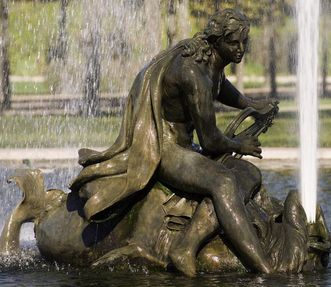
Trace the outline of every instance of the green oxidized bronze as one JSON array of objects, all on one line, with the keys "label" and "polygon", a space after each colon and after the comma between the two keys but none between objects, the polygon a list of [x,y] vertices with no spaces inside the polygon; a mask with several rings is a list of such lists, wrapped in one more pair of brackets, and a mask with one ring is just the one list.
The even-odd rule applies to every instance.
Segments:
[{"label": "green oxidized bronze", "polygon": [[[303,270],[313,270],[326,267],[330,248],[330,239],[321,208],[318,209],[318,219],[314,225],[307,225],[305,212],[299,202],[297,192],[290,192],[284,204],[268,195],[262,184],[260,171],[253,164],[241,159],[242,155],[250,155],[261,158],[261,150],[258,136],[267,130],[278,111],[277,102],[270,100],[253,100],[241,94],[225,77],[224,68],[231,63],[240,63],[245,51],[249,32],[249,24],[245,16],[234,10],[225,10],[212,16],[204,31],[159,54],[137,75],[129,94],[120,133],[115,143],[103,153],[83,148],[79,153],[79,162],[84,168],[71,185],[72,193],[66,194],[58,190],[44,191],[41,172],[29,170],[13,178],[25,192],[24,200],[14,210],[5,227],[0,240],[0,250],[10,252],[18,248],[18,238],[21,224],[27,221],[34,221],[38,248],[43,256],[55,260],[96,267],[117,265],[126,261],[166,268],[173,266],[189,276],[195,276],[197,271],[213,272],[243,268],[255,272],[299,272]],[[243,110],[222,134],[216,125],[214,101]],[[250,115],[253,119],[252,125],[239,132],[237,127]],[[197,133],[199,145],[193,142],[193,131]]]}]

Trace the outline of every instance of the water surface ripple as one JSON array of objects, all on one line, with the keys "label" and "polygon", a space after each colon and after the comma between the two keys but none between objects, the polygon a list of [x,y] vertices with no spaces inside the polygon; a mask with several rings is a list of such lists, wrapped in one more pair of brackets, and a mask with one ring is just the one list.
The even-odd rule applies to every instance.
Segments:
[{"label": "water surface ripple", "polygon": [[[243,286],[247,287],[262,286],[331,286],[331,267],[323,272],[314,272],[296,275],[279,274],[275,275],[257,275],[244,272],[221,274],[199,274],[197,278],[191,279],[175,272],[161,272],[151,271],[144,267],[131,266],[129,272],[106,270],[93,270],[66,265],[61,265],[54,262],[47,262],[40,257],[33,238],[33,232],[31,224],[23,233],[23,251],[15,256],[0,258],[0,287],[25,286],[121,286],[125,287],[140,286],[181,286],[185,287],[202,286],[214,287]],[[283,200],[290,189],[297,189],[298,184],[296,171],[263,171],[263,180],[267,188],[274,196]],[[21,198],[21,194],[15,186],[6,184],[5,179],[15,172],[9,168],[0,168],[0,199],[3,207],[0,213],[0,228],[2,228],[4,218],[8,215],[10,211]],[[331,215],[329,206],[331,206],[331,170],[321,170],[318,185],[319,195],[318,199],[322,206],[329,228],[331,227]],[[67,184],[78,172],[76,168],[50,170],[45,176],[45,182],[46,188],[66,188]]]}]

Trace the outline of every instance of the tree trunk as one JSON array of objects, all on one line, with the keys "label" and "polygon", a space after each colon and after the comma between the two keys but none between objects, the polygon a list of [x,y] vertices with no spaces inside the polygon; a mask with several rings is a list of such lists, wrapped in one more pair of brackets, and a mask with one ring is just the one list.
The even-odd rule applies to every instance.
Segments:
[{"label": "tree trunk", "polygon": [[325,15],[323,21],[324,22],[322,34],[323,35],[322,38],[322,95],[323,97],[327,97],[327,86],[328,66],[328,34],[329,30],[328,19],[328,15]]},{"label": "tree trunk", "polygon": [[59,29],[58,36],[56,40],[55,45],[50,46],[48,51],[47,58],[47,63],[49,64],[53,60],[57,61],[61,60],[64,61],[66,60],[68,44],[68,39],[66,27],[67,13],[67,8],[69,1],[70,0],[61,0],[60,3],[60,8],[58,24]]},{"label": "tree trunk", "polygon": [[97,3],[90,1],[91,5],[84,7],[90,7],[91,11],[87,11],[86,17],[87,29],[86,55],[87,59],[85,79],[83,92],[84,98],[83,115],[88,117],[92,116],[92,117],[96,116],[100,114],[100,98],[99,100],[100,84],[101,63],[100,59],[101,39],[101,19],[98,9],[98,5],[93,5]]},{"label": "tree trunk", "polygon": [[269,41],[270,29],[270,25],[268,21],[268,16],[266,12],[263,16],[263,25],[262,23],[263,31],[262,43],[263,47],[262,53],[263,59],[263,65],[264,69],[263,70],[264,74],[265,84],[264,82],[265,87],[270,87],[269,67],[268,62],[269,64]]},{"label": "tree trunk", "polygon": [[1,24],[0,47],[0,58],[1,64],[0,62],[1,68],[0,66],[1,72],[1,89],[3,100],[1,104],[1,111],[10,109],[11,105],[11,90],[9,76],[10,72],[10,68],[8,52],[9,41],[8,26],[8,0],[0,0],[0,8]]},{"label": "tree trunk", "polygon": [[153,17],[147,17],[145,21],[144,34],[145,32],[147,36],[148,34],[148,39],[144,39],[144,41],[148,47],[148,53],[152,54],[149,56],[152,56],[156,54],[162,49],[161,40],[161,4],[160,0],[155,0],[151,1],[149,0],[145,0],[144,5],[144,11],[145,15],[153,15]]},{"label": "tree trunk", "polygon": [[60,18],[59,23],[59,35],[58,46],[60,58],[63,60],[65,60],[67,52],[67,39],[68,41],[66,26],[67,11],[66,11],[69,1],[70,0],[61,0]]},{"label": "tree trunk", "polygon": [[322,54],[323,52],[322,59],[322,95],[323,97],[327,97],[327,85],[328,67],[328,48],[326,43],[323,43],[323,49]]},{"label": "tree trunk", "polygon": [[190,36],[191,27],[189,19],[189,0],[168,0],[167,7],[167,40],[168,47],[172,46],[181,40]]},{"label": "tree trunk", "polygon": [[177,7],[176,11],[177,11],[176,15],[177,23],[177,38],[175,38],[175,42],[179,41],[190,36],[191,28],[190,20],[189,15],[189,0],[177,0]]},{"label": "tree trunk", "polygon": [[168,0],[167,11],[167,46],[170,47],[174,44],[174,39],[176,36],[177,31],[176,30],[176,5],[175,1],[177,0]]},{"label": "tree trunk", "polygon": [[276,72],[276,59],[275,40],[275,31],[272,31],[272,35],[270,36],[269,49],[269,66],[270,86],[270,93],[269,97],[272,98],[277,98],[277,91]]},{"label": "tree trunk", "polygon": [[273,98],[277,98],[277,87],[276,78],[277,64],[275,43],[277,31],[276,30],[276,22],[273,16],[274,14],[275,16],[275,11],[276,9],[274,1],[270,1],[270,6],[267,12],[268,25],[270,25],[269,36],[269,49],[268,61],[269,59],[268,69],[270,80],[270,92],[269,97]]},{"label": "tree trunk", "polygon": [[214,11],[216,12],[220,10],[220,8],[221,0],[214,0]]},{"label": "tree trunk", "polygon": [[87,62],[86,74],[84,88],[84,93],[85,103],[84,112],[84,116],[91,116],[93,117],[99,115],[100,111],[99,91],[100,87],[100,72],[101,68],[100,61],[100,33],[94,33],[91,37],[91,44]]}]

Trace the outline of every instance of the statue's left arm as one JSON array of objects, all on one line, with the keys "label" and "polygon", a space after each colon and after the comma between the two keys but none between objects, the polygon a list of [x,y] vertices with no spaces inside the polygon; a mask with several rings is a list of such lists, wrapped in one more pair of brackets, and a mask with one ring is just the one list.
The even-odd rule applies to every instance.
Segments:
[{"label": "statue's left arm", "polygon": [[246,96],[242,94],[239,90],[234,87],[230,81],[225,78],[224,79],[221,86],[219,96],[218,94],[217,100],[226,105],[229,106],[240,109],[244,109],[248,107],[251,107],[257,110],[263,109],[264,108],[268,105],[273,103],[273,100],[267,99],[262,99],[256,100]]}]

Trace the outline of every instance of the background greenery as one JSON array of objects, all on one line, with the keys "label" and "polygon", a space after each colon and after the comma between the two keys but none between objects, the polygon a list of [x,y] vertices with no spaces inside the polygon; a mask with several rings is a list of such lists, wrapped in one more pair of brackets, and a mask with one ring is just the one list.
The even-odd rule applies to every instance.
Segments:
[{"label": "background greenery", "polygon": [[[0,134],[5,136],[0,136],[0,148],[25,148],[48,147],[91,147],[95,146],[104,147],[110,146],[115,140],[118,134],[121,122],[121,118],[116,116],[88,118],[76,116],[19,116],[1,116]],[[284,101],[280,103],[280,112],[273,125],[266,133],[259,136],[263,147],[294,147],[298,146],[298,132],[297,115],[293,101]],[[328,109],[320,111],[320,141],[319,145],[322,147],[331,147],[331,138],[330,134],[331,126],[331,110]],[[238,113],[233,111],[231,112],[221,112],[217,114],[217,123],[220,129],[224,130],[229,123]],[[322,106],[331,106],[331,99],[322,99]]]},{"label": "background greenery", "polygon": [[57,31],[57,20],[59,8],[59,2],[48,2],[46,3],[34,1],[9,1],[9,27],[10,43],[9,50],[11,74],[23,76],[29,76],[42,75],[47,67],[46,62],[47,51],[52,40]]},{"label": "background greenery", "polygon": [[[10,71],[11,75],[26,77],[24,81],[14,80],[11,84],[12,93],[16,95],[37,94],[54,94],[57,77],[54,72],[54,68],[49,61],[49,50],[56,45],[59,37],[59,25],[61,0],[49,1],[28,1],[8,0],[9,30],[9,51]],[[221,8],[229,8],[238,7],[246,13],[251,21],[250,43],[245,60],[244,74],[250,76],[264,76],[268,78],[268,60],[270,56],[266,39],[266,34],[271,32],[275,35],[276,45],[275,58],[277,75],[288,75],[293,74],[295,48],[296,34],[294,15],[294,0],[229,0],[225,1],[211,0],[187,0],[189,11],[188,21],[191,28],[190,32],[191,36],[202,28],[206,23],[209,15],[213,13],[217,5]],[[106,117],[87,118],[76,116],[49,116],[46,111],[44,116],[0,115],[0,131],[3,136],[0,137],[0,147],[45,147],[68,146],[78,147],[85,146],[109,146],[114,140],[118,132],[120,118],[112,116]],[[280,102],[280,114],[274,125],[267,134],[261,136],[262,146],[297,146],[297,124],[296,105],[293,100]],[[78,46],[74,47],[75,52],[79,56],[84,18],[80,0],[70,0],[67,9],[67,32],[70,37],[76,40]],[[320,145],[324,147],[331,146],[331,139],[329,131],[331,127],[330,110],[331,103],[329,99],[323,99],[320,104],[323,109],[320,115]],[[162,18],[161,28],[162,48],[166,48],[169,43],[168,34],[169,2],[178,0],[161,0]],[[235,115],[235,112],[219,113],[216,120],[222,130]],[[101,79],[101,92],[109,92],[109,75],[105,69]],[[244,83],[244,88],[262,88],[268,85],[267,81],[263,82],[252,81]],[[328,74],[331,74],[331,49],[327,49],[327,64]],[[330,15],[327,10],[322,11],[321,22],[329,21]],[[135,49],[126,61],[133,61],[141,51]],[[235,66],[229,66],[226,71],[228,75],[237,73]],[[46,80],[38,83],[32,78],[36,76],[43,76]],[[108,21],[107,33],[111,34],[113,28],[111,20]],[[131,3],[143,3],[143,0],[126,0]],[[331,29],[326,29],[327,38],[331,37]],[[279,85],[288,86],[293,84],[281,83]],[[176,35],[181,39],[182,35]]]},{"label": "background greenery", "polygon": [[[25,1],[9,0],[9,23],[10,45],[9,50],[10,54],[11,74],[15,75],[30,76],[44,74],[48,67],[46,59],[48,50],[56,40],[58,31],[58,21],[60,6],[60,1]],[[265,69],[263,55],[265,53],[262,41],[266,24],[264,22],[263,16],[270,5],[267,0],[254,1],[250,0],[242,1],[219,1],[222,8],[233,7],[239,7],[247,14],[252,23],[250,36],[252,45],[245,57],[246,61],[245,66],[245,74],[250,75],[263,75]],[[290,42],[295,40],[295,20],[293,17],[294,1],[290,0],[286,1],[274,0],[278,6],[271,19],[277,23],[277,60],[281,63],[286,63],[286,65],[279,65],[277,69],[279,74],[289,74],[287,63],[291,52],[288,45]],[[189,7],[190,11],[189,20],[190,24],[193,28],[191,31],[191,35],[200,30],[205,24],[209,15],[213,13],[214,9],[214,5],[212,0],[189,0]],[[70,19],[71,25],[68,26],[69,34],[77,33],[82,18],[79,11],[72,11],[77,8],[76,2],[81,0],[70,0],[67,14],[76,16]],[[166,25],[164,22],[163,27],[163,46],[166,47]],[[331,49],[329,49],[329,54],[328,61],[331,64]],[[327,65],[330,73],[331,71],[331,65]],[[161,6],[166,10],[166,3]]]}]

